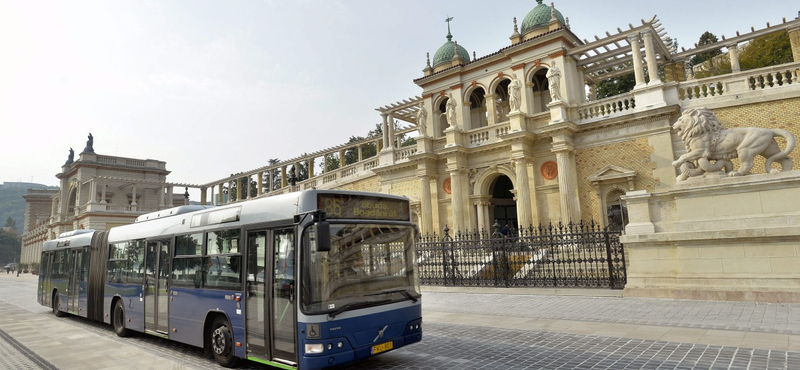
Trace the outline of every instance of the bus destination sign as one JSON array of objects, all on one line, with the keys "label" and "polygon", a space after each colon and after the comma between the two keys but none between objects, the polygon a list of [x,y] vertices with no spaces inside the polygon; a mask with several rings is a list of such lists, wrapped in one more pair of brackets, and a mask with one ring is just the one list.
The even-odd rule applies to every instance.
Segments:
[{"label": "bus destination sign", "polygon": [[401,221],[410,221],[409,206],[408,200],[358,195],[342,194],[318,194],[318,209],[325,211],[329,219],[367,219]]}]

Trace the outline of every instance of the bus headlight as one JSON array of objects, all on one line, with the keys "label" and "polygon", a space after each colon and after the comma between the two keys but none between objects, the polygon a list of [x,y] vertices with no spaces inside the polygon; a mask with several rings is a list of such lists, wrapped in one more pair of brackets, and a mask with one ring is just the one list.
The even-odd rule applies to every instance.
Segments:
[{"label": "bus headlight", "polygon": [[305,344],[305,353],[308,354],[316,354],[323,353],[324,348],[322,343],[318,343],[314,344]]}]

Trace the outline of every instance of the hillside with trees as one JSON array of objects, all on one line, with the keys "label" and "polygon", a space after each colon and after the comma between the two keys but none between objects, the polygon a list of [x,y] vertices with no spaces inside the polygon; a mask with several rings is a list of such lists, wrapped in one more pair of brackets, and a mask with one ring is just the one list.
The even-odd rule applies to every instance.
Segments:
[{"label": "hillside with trees", "polygon": [[13,227],[20,236],[25,231],[23,230],[24,224],[25,202],[22,196],[27,193],[28,188],[43,189],[48,189],[53,190],[59,188],[38,184],[27,184],[23,187],[17,186],[0,185],[0,226],[7,227]]}]

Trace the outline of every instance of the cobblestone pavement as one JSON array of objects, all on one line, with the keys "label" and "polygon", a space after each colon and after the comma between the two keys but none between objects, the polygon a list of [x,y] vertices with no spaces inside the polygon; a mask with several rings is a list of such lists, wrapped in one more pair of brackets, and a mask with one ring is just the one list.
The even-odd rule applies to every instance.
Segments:
[{"label": "cobblestone pavement", "polygon": [[738,330],[753,332],[800,334],[800,304],[788,304],[718,301],[679,300],[667,299],[561,296],[514,295],[494,294],[458,294],[428,291],[424,293],[425,301],[425,310],[431,311],[493,315],[512,317],[532,317],[542,319],[564,319],[576,321],[634,324],[707,329]]},{"label": "cobblestone pavement", "polygon": [[[747,303],[661,300],[630,298],[601,298],[523,295],[446,293],[426,291],[423,296],[424,341],[341,369],[648,369],[800,369],[800,336],[793,334],[798,332],[799,305],[771,305]],[[57,318],[35,301],[35,276],[13,278],[0,275],[0,369],[219,369],[214,362],[203,357],[200,349],[145,335],[128,338],[118,338],[109,326],[77,317]],[[268,367],[247,361],[241,369],[268,369]],[[747,341],[749,337],[762,340]]]}]

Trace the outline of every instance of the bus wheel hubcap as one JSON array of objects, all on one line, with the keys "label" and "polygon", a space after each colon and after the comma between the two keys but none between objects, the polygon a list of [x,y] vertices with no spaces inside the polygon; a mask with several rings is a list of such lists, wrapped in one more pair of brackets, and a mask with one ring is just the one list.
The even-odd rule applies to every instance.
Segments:
[{"label": "bus wheel hubcap", "polygon": [[218,328],[213,332],[212,339],[212,347],[215,353],[221,354],[225,351],[226,345],[226,337],[223,328]]}]

